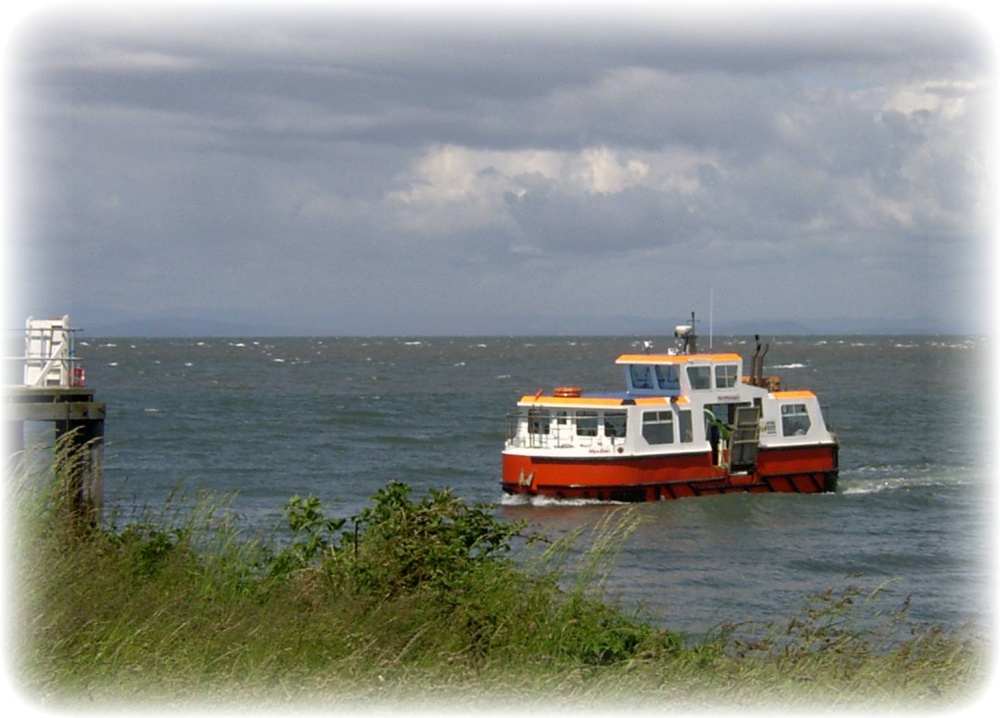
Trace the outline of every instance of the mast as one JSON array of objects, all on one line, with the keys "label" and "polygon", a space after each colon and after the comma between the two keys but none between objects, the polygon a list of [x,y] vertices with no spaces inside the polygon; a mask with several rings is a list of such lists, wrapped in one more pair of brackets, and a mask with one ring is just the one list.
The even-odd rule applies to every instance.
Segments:
[{"label": "mast", "polygon": [[714,320],[714,287],[710,291],[710,309],[709,332],[709,350],[711,351],[713,347],[713,340],[714,328],[713,324]]}]

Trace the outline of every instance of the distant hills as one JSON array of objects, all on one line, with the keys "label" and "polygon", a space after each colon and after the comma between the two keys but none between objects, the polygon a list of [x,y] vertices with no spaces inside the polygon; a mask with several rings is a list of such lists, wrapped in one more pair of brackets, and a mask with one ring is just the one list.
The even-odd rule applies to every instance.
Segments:
[{"label": "distant hills", "polygon": [[[232,317],[214,317],[157,316],[138,318],[71,316],[88,337],[326,336],[503,335],[573,335],[670,336],[675,326],[685,322],[685,316],[659,319],[629,316],[595,317],[584,316],[560,317],[542,315],[520,316],[509,315],[465,316],[350,315],[259,317],[250,320],[250,313]],[[708,319],[699,317],[698,333],[705,338],[711,332],[717,335],[877,335],[980,334],[989,332],[989,328],[972,324],[947,326],[944,322],[928,318],[897,319],[885,318],[816,318],[792,320],[769,319],[714,322],[710,329]]]}]

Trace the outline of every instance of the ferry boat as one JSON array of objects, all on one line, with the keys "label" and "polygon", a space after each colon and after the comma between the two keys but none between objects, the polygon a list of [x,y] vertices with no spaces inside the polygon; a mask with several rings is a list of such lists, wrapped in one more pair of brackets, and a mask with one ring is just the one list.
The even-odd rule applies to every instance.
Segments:
[{"label": "ferry boat", "polygon": [[763,375],[763,362],[769,348],[757,338],[748,374],[744,376],[742,355],[734,353],[698,353],[694,312],[688,324],[675,327],[676,346],[666,354],[644,353],[621,354],[615,362],[624,369],[625,391],[593,394],[571,385],[522,397],[507,422],[507,436],[502,455],[502,490],[509,494],[625,502],[648,501],[735,492],[781,492],[814,493],[835,491],[838,477],[839,439],[825,421],[817,396],[809,390],[782,390],[780,377]]}]

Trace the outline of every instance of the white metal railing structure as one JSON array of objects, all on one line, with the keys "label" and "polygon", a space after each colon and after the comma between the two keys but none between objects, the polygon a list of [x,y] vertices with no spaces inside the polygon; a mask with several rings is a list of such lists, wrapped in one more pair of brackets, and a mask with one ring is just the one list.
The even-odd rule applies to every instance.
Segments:
[{"label": "white metal railing structure", "polygon": [[[564,449],[584,449],[594,446],[622,446],[625,440],[626,424],[626,412],[618,410],[603,413],[604,422],[598,422],[599,412],[591,410],[572,412],[561,411],[555,413],[542,409],[531,408],[506,415],[506,442],[513,448]],[[592,421],[587,433],[583,433],[584,421]],[[603,432],[597,432],[600,424],[604,426]]]},{"label": "white metal railing structure", "polygon": [[[511,446],[521,448],[554,448],[556,444],[550,432],[549,426],[550,418],[547,412],[542,412],[534,409],[529,411],[525,410],[507,414],[506,438]],[[522,426],[529,426],[526,434],[521,432]],[[532,422],[536,423],[532,427]]]},{"label": "white metal railing structure", "polygon": [[38,321],[28,316],[25,329],[24,386],[38,388],[63,388],[80,387],[84,385],[85,377],[75,353],[74,329],[70,327],[69,315],[59,318]]}]

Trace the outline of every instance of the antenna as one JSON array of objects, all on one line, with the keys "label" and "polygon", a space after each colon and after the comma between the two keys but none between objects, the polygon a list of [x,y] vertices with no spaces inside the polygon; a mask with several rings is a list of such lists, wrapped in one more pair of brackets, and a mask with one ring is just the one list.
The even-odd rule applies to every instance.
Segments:
[{"label": "antenna", "polygon": [[711,350],[713,347],[713,330],[714,308],[714,288],[710,288],[710,306],[709,329],[709,349]]}]

